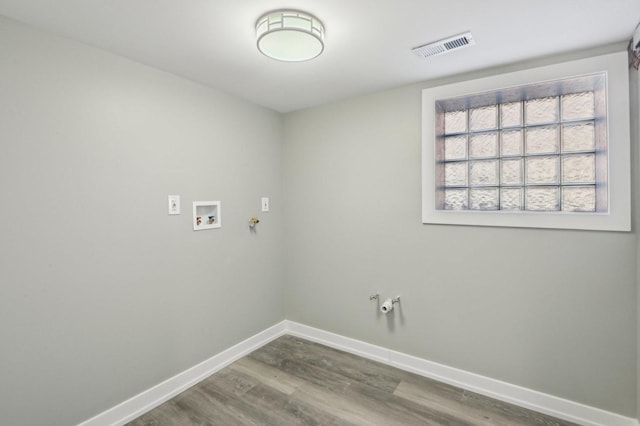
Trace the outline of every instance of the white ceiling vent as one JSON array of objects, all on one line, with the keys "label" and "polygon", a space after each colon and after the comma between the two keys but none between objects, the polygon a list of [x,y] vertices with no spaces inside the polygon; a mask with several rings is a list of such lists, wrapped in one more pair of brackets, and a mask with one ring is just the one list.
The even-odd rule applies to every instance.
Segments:
[{"label": "white ceiling vent", "polygon": [[470,32],[465,33],[454,36],[435,42],[414,48],[412,50],[418,57],[425,58],[441,54],[447,53],[451,51],[470,46],[475,44],[475,40]]}]

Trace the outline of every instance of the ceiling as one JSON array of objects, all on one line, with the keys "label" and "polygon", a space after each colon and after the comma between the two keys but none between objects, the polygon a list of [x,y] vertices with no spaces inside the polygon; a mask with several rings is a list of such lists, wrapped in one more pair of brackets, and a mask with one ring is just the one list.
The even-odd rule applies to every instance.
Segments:
[{"label": "ceiling", "polygon": [[[227,92],[281,112],[287,112],[414,82],[580,49],[628,40],[640,19],[640,0],[543,0],[529,1],[507,0],[305,0],[128,0],[0,0],[0,14],[117,54]],[[265,11],[289,7],[304,10],[315,15],[325,23],[326,34],[324,54],[314,60],[300,63],[285,63],[266,58],[255,47],[255,22]],[[477,45],[427,59],[420,59],[412,54],[411,48],[471,30]]]}]

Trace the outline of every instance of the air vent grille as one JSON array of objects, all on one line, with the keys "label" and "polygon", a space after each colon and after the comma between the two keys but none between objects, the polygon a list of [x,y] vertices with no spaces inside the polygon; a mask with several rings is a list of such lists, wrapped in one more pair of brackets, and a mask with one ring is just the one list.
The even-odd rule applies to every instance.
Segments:
[{"label": "air vent grille", "polygon": [[475,44],[475,40],[470,32],[468,32],[431,43],[411,49],[416,55],[422,58],[425,58],[450,52],[450,51],[470,46]]}]

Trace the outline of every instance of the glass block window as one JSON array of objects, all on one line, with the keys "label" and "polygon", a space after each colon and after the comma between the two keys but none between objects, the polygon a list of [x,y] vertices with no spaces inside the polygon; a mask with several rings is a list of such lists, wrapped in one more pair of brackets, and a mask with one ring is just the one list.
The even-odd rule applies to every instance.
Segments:
[{"label": "glass block window", "polygon": [[606,213],[608,209],[606,103],[605,82],[607,76],[603,73],[480,93],[472,95],[435,101],[436,121],[436,210],[562,212],[581,214]]}]

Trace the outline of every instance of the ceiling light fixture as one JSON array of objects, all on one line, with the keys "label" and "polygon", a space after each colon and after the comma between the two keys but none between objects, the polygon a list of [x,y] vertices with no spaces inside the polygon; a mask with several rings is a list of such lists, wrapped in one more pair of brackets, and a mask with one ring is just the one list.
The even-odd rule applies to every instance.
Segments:
[{"label": "ceiling light fixture", "polygon": [[277,10],[266,13],[259,18],[256,23],[256,33],[258,50],[265,55],[273,59],[290,62],[306,61],[314,58],[321,54],[324,49],[324,26],[322,22],[311,14],[301,11],[287,9],[285,10]]}]

